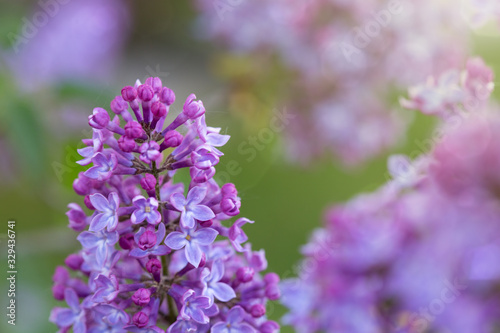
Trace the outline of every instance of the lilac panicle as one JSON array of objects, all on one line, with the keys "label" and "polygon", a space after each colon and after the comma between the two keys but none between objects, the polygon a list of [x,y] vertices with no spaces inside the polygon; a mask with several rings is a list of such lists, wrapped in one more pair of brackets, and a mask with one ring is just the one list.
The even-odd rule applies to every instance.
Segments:
[{"label": "lilac panicle", "polygon": [[297,278],[285,280],[280,286],[283,294],[281,301],[290,310],[283,320],[298,332],[400,333],[441,332],[465,333],[474,332],[495,332],[499,327],[500,292],[498,288],[500,281],[500,195],[500,118],[497,105],[488,101],[493,85],[493,73],[481,59],[470,59],[464,71],[451,71],[409,90],[409,98],[403,101],[404,105],[442,118],[436,135],[428,145],[428,150],[411,159],[400,155],[391,157],[389,161],[389,181],[375,192],[358,196],[347,203],[334,207],[326,214],[324,227],[314,232],[308,244],[301,249],[304,257]]},{"label": "lilac panicle", "polygon": [[[71,273],[63,267],[56,268],[53,291],[55,299],[65,300],[69,308],[53,308],[50,319],[63,332],[135,332],[146,333],[227,331],[227,325],[232,325],[231,332],[276,332],[280,327],[265,318],[266,301],[277,299],[276,281],[260,274],[268,267],[263,251],[252,251],[242,227],[251,220],[238,218],[241,202],[234,184],[218,185],[213,178],[216,166],[223,153],[219,150],[228,140],[230,136],[221,134],[219,128],[206,127],[204,104],[193,94],[188,97],[179,116],[169,116],[169,108],[175,101],[174,91],[162,86],[160,78],[148,78],[146,82],[124,87],[110,105],[113,117],[103,108],[95,108],[89,118],[93,138],[82,140],[88,146],[78,151],[83,158],[77,163],[88,166],[87,171],[80,173],[73,185],[76,193],[84,197],[85,209],[74,203],[68,206],[69,227],[80,233],[77,237],[83,248],[65,259]],[[192,180],[186,187],[176,180],[176,170],[187,167]]]}]

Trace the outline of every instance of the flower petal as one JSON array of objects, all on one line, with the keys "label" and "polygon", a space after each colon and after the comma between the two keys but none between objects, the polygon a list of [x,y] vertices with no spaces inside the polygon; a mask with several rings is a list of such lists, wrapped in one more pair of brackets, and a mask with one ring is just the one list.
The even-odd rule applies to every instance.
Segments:
[{"label": "flower petal", "polygon": [[206,221],[211,219],[215,217],[215,215],[212,210],[208,207],[204,205],[195,205],[197,206],[193,206],[189,207],[189,210],[194,218],[201,221]]},{"label": "flower petal", "polygon": [[185,253],[187,261],[197,268],[199,265],[201,261],[202,256],[202,252],[198,245],[194,242],[187,242],[185,249]]},{"label": "flower petal", "polygon": [[164,243],[169,247],[174,250],[178,250],[184,247],[188,242],[186,238],[186,234],[184,234],[180,232],[173,232],[166,236]]},{"label": "flower petal", "polygon": [[196,205],[200,203],[205,197],[208,189],[205,187],[200,186],[196,186],[189,190],[187,197],[187,205]]},{"label": "flower petal", "polygon": [[184,208],[186,204],[186,200],[182,194],[177,192],[171,195],[169,199],[171,205],[176,209],[179,211],[184,211]]},{"label": "flower petal", "polygon": [[202,245],[211,245],[214,241],[218,234],[218,233],[215,229],[209,228],[204,228],[196,231],[192,236],[193,240]]},{"label": "flower petal", "polygon": [[211,289],[214,296],[221,301],[226,302],[236,297],[236,295],[234,291],[230,286],[226,284],[221,282],[216,282],[218,283],[211,283],[210,285],[210,289]]},{"label": "flower petal", "polygon": [[100,211],[101,212],[106,212],[110,210],[108,199],[107,199],[100,193],[96,193],[89,196],[90,201],[96,210]]},{"label": "flower petal", "polygon": [[100,213],[100,214],[95,215],[90,224],[89,230],[92,231],[96,232],[101,230],[105,228],[111,222],[113,222],[114,216],[107,214]]}]

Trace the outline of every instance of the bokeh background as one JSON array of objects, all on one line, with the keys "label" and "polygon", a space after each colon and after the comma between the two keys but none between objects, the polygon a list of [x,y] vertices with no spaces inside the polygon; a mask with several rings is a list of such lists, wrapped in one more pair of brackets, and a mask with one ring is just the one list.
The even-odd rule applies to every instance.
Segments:
[{"label": "bokeh background", "polygon": [[[41,7],[34,1],[2,1],[0,5],[0,238],[1,252],[0,309],[6,308],[6,236],[8,220],[16,220],[17,299],[18,309],[17,326],[11,327],[1,311],[0,332],[53,332],[57,328],[48,322],[49,310],[56,304],[51,291],[53,270],[72,252],[79,247],[75,233],[67,228],[66,207],[68,203],[83,201],[72,191],[72,182],[83,168],[75,163],[82,138],[89,137],[87,116],[95,106],[109,108],[109,103],[122,87],[149,76],[157,76],[176,92],[178,101],[183,100],[192,92],[205,103],[209,125],[221,127],[232,138],[223,150],[225,154],[216,170],[237,186],[242,200],[241,214],[257,222],[247,226],[246,231],[255,249],[265,248],[270,268],[284,278],[294,276],[301,244],[305,244],[312,230],[321,225],[323,211],[333,203],[345,201],[357,193],[373,190],[386,181],[386,158],[391,153],[410,153],[419,149],[433,131],[433,120],[417,114],[410,114],[413,120],[404,140],[395,147],[359,166],[347,167],[327,154],[306,165],[291,164],[284,151],[281,132],[260,143],[254,154],[240,152],[238,146],[262,136],[272,116],[285,110],[288,106],[278,103],[289,76],[272,56],[260,67],[243,55],[230,55],[218,44],[202,38],[197,21],[197,13],[190,1],[133,1],[69,0],[20,46],[15,40]],[[470,53],[481,56],[498,74],[500,69],[500,46],[498,34],[474,31]],[[277,304],[271,304],[268,312],[273,320],[279,320],[285,310]],[[288,327],[281,332],[292,332]]]}]

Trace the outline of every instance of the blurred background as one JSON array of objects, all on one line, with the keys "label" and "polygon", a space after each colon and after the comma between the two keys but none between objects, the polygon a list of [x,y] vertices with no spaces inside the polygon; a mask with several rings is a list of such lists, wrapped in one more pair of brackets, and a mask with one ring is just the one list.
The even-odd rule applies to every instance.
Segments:
[{"label": "blurred background", "polygon": [[[336,202],[342,202],[358,193],[373,190],[387,180],[386,161],[388,154],[422,152],[433,130],[433,120],[404,110],[397,110],[406,125],[391,143],[363,158],[361,163],[324,150],[311,154],[307,145],[300,143],[317,140],[323,134],[320,128],[310,127],[297,110],[307,109],[309,104],[300,97],[314,99],[315,95],[305,91],[302,74],[280,56],[280,52],[269,52],[262,48],[232,48],[236,43],[221,39],[207,20],[219,16],[219,25],[229,22],[219,15],[228,14],[244,1],[131,1],[113,0],[1,1],[0,9],[0,235],[2,274],[6,274],[6,237],[8,220],[16,220],[17,301],[18,313],[16,328],[8,325],[2,313],[0,332],[53,332],[57,328],[48,322],[49,311],[56,303],[51,295],[52,275],[56,266],[63,264],[65,257],[79,247],[75,233],[67,227],[66,206],[71,202],[83,202],[72,190],[72,182],[83,168],[74,162],[80,158],[76,151],[91,132],[86,119],[94,107],[109,108],[109,103],[122,87],[155,75],[176,92],[178,103],[192,92],[206,105],[209,125],[220,127],[232,138],[223,150],[225,155],[217,167],[218,181],[235,183],[242,200],[242,215],[257,222],[245,228],[254,249],[265,248],[270,268],[284,278],[295,276],[301,245],[305,244],[312,230],[321,226],[324,209]],[[498,74],[500,67],[500,38],[494,28],[475,29],[465,24],[470,36],[451,35],[453,41],[466,49],[465,55],[480,55]],[[248,26],[269,25],[289,13],[279,12],[260,21],[240,22]],[[0,308],[6,307],[6,276],[0,274]],[[401,95],[407,95],[404,88],[383,95],[393,107]],[[278,304],[271,304],[268,312],[273,320],[278,320],[285,312]],[[357,140],[356,128],[366,123],[354,123],[342,140]],[[235,29],[232,39],[248,42],[249,35]],[[277,117],[284,118],[285,129],[270,130]],[[371,88],[357,85],[349,88],[355,93],[363,94]],[[343,126],[342,118],[335,118],[336,127]],[[326,79],[330,85],[338,77],[331,77]],[[286,41],[289,37],[286,33],[279,37]],[[289,125],[286,114],[292,115]],[[289,141],[295,141],[295,146],[290,147]],[[292,332],[285,327],[282,332]]]}]

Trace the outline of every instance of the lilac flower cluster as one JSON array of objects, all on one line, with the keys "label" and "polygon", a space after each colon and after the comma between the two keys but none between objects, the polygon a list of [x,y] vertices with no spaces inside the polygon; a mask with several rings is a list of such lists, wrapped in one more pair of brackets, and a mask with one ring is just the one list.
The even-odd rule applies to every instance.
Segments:
[{"label": "lilac flower cluster", "polygon": [[[59,327],[59,332],[67,332],[72,328],[74,333],[123,332],[157,333],[162,332],[275,332],[279,330],[278,324],[266,319],[266,301],[279,299],[278,277],[275,273],[261,274],[268,266],[263,250],[253,251],[242,228],[244,224],[254,222],[242,217],[227,226],[227,221],[239,215],[241,202],[234,184],[226,184],[221,187],[214,181],[215,167],[223,153],[219,149],[230,137],[220,133],[220,129],[206,126],[204,104],[193,94],[188,97],[179,114],[167,125],[166,120],[176,95],[157,78],[148,78],[145,83],[125,87],[111,103],[113,118],[103,108],[95,108],[89,118],[89,124],[93,129],[93,138],[82,140],[88,146],[78,151],[83,158],[78,164],[92,166],[75,180],[73,186],[77,194],[84,196],[85,210],[74,202],[68,206],[69,227],[81,233],[77,238],[83,249],[64,260],[67,267],[58,267],[54,276],[53,297],[67,302],[69,308],[54,308],[49,319]],[[188,188],[175,180],[176,171],[189,168],[190,182]]]},{"label": "lilac flower cluster", "polygon": [[294,326],[298,332],[393,333],[468,332],[496,332],[500,324],[500,293],[498,287],[500,280],[500,210],[499,200],[500,176],[500,118],[497,107],[486,102],[492,88],[493,74],[480,59],[472,59],[458,78],[447,74],[410,90],[410,99],[404,103],[420,107],[422,112],[442,115],[442,123],[430,151],[412,159],[400,155],[391,157],[388,164],[391,180],[373,193],[361,195],[346,204],[332,208],[327,214],[324,228],[317,230],[302,251],[305,257],[298,278],[282,282],[282,302],[290,309],[283,322]]},{"label": "lilac flower cluster", "polygon": [[403,137],[408,120],[396,112],[397,106],[392,97],[398,91],[423,80],[427,76],[459,65],[466,58],[468,43],[468,26],[457,8],[456,1],[442,1],[364,0],[285,0],[217,1],[197,0],[200,16],[199,23],[205,36],[219,41],[235,54],[251,54],[252,66],[259,67],[271,61],[262,61],[263,57],[274,59],[276,54],[292,78],[285,90],[289,92],[281,102],[298,116],[285,131],[288,156],[294,161],[308,163],[312,158],[329,152],[349,164],[361,162],[392,146]]}]

